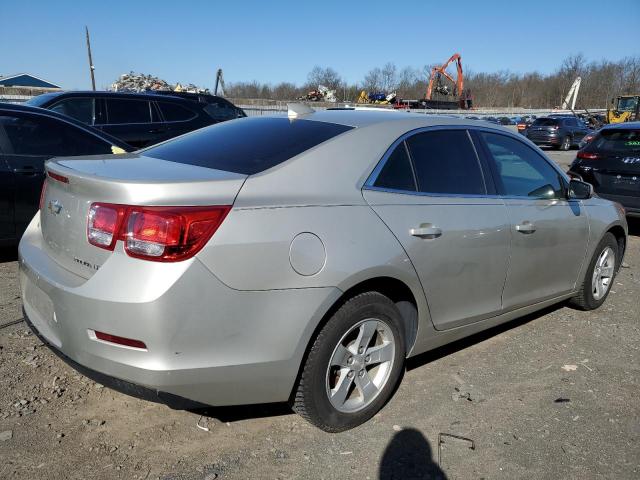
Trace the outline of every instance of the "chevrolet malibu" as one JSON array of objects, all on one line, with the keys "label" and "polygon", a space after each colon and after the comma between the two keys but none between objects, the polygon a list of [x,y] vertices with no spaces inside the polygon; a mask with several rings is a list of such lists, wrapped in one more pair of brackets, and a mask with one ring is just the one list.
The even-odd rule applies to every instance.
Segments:
[{"label": "chevrolet malibu", "polygon": [[323,430],[335,432],[355,427],[370,418],[389,400],[401,378],[405,359],[564,300],[584,310],[598,308],[606,299],[625,251],[627,226],[621,206],[593,195],[591,185],[569,178],[526,138],[489,123],[395,112],[340,110],[294,114],[290,117],[247,118],[212,126],[128,155],[51,160],[46,164],[47,177],[39,210],[20,242],[20,277],[25,318],[40,337],[69,364],[120,389],[172,404],[223,405],[289,401],[295,411]]}]

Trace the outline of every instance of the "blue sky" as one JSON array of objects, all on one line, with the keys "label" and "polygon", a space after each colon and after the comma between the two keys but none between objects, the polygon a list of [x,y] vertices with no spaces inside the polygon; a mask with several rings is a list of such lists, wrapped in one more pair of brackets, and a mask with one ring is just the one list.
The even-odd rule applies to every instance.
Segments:
[{"label": "blue sky", "polygon": [[170,82],[194,83],[212,88],[216,69],[223,68],[226,82],[247,81],[303,83],[313,65],[332,66],[349,82],[358,82],[372,68],[392,60],[399,68],[444,62],[454,51],[460,52],[466,69],[489,72],[501,70],[552,72],[568,54],[582,53],[590,60],[618,60],[625,56],[640,54],[640,0],[524,1],[489,0],[364,2],[322,0],[310,2],[288,1],[138,1],[28,1],[0,0],[0,76],[27,71],[69,89],[90,87],[83,31],[85,24],[90,27],[97,85],[105,88],[122,73],[132,70],[156,75]]}]

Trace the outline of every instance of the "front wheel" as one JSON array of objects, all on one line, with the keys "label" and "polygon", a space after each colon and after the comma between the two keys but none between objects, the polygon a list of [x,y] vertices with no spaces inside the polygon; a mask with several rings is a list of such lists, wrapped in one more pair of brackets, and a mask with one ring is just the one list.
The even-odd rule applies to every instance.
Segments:
[{"label": "front wheel", "polygon": [[337,310],[318,334],[310,349],[293,396],[293,409],[311,423],[328,432],[339,432],[358,426],[372,417],[386,403],[393,393],[403,370],[405,354],[404,331],[400,313],[391,300],[378,292],[368,292],[355,296],[346,302]]},{"label": "front wheel", "polygon": [[610,292],[620,261],[617,241],[613,234],[607,232],[598,245],[585,274],[582,285],[576,296],[570,300],[570,304],[582,310],[591,310],[596,309],[602,305]]}]

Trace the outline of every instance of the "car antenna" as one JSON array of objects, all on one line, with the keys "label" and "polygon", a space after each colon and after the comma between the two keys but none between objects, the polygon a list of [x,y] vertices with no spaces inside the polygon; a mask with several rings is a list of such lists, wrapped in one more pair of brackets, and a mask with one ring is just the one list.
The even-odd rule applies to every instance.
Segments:
[{"label": "car antenna", "polygon": [[290,103],[286,106],[288,107],[287,115],[289,119],[293,119],[298,118],[305,115],[311,114],[315,112],[315,110],[308,106],[304,104],[300,103]]}]

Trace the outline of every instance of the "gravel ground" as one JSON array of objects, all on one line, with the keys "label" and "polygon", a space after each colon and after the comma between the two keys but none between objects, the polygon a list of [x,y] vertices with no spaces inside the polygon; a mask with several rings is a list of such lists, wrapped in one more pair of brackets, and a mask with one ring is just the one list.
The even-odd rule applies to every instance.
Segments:
[{"label": "gravel ground", "polygon": [[[315,429],[281,405],[212,409],[208,413],[179,411],[119,394],[76,373],[51,353],[20,323],[0,328],[0,478],[154,479],[337,478],[380,479],[439,478],[577,478],[640,478],[640,354],[640,305],[640,222],[633,222],[627,257],[604,307],[594,312],[579,312],[561,305],[413,359],[393,400],[370,422],[352,431],[330,435]],[[0,325],[21,319],[15,248],[0,252]],[[573,153],[554,153],[550,155],[566,168]],[[474,442],[453,438],[445,434],[463,436]]]}]

